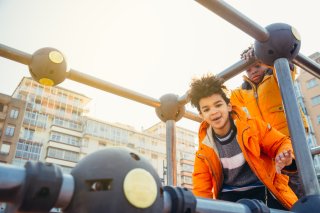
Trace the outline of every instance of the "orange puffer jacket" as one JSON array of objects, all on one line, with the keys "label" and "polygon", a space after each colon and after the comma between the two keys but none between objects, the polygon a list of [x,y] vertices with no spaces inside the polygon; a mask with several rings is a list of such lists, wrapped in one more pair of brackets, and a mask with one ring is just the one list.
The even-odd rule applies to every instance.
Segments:
[{"label": "orange puffer jacket", "polygon": [[[281,174],[277,174],[275,168],[275,163],[274,159],[277,154],[285,150],[292,150],[291,142],[288,137],[282,134],[264,122],[259,119],[255,119],[247,118],[246,114],[238,107],[233,106],[232,114],[237,130],[237,140],[243,153],[245,159],[252,170],[270,191],[286,208],[290,209],[297,200],[297,197],[288,185],[288,176]],[[217,198],[223,183],[223,172],[217,149],[212,138],[212,129],[207,122],[202,122],[199,131],[199,148],[196,154],[195,159],[193,177],[193,193],[197,196],[205,198]]]},{"label": "orange puffer jacket", "polygon": [[[244,75],[244,82],[241,87],[236,89],[232,91],[231,96],[231,104],[241,107],[252,117],[260,118],[285,135],[290,136],[286,118],[282,101],[281,93],[277,81],[275,71],[268,69],[262,81],[257,86],[252,82]],[[300,107],[300,112],[303,122],[305,129],[308,130],[308,126],[307,121]],[[294,80],[295,72],[296,71],[292,71],[292,77]]]}]

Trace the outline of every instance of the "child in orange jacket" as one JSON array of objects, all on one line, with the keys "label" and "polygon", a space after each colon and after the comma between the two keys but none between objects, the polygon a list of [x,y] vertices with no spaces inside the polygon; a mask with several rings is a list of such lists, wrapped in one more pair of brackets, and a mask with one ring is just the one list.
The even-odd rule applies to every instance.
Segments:
[{"label": "child in orange jacket", "polygon": [[236,201],[243,198],[252,199],[258,199],[264,201],[271,208],[284,209],[290,209],[297,200],[297,197],[288,185],[288,176],[281,174],[281,169],[295,169],[292,164],[293,152],[290,139],[259,119],[248,118],[245,112],[238,107],[230,105],[230,101],[225,92],[226,88],[223,84],[223,80],[212,75],[208,75],[198,79],[194,79],[191,84],[190,94],[191,104],[197,108],[203,120],[199,130],[199,147],[195,157],[193,177],[193,192],[196,196],[231,201]]}]

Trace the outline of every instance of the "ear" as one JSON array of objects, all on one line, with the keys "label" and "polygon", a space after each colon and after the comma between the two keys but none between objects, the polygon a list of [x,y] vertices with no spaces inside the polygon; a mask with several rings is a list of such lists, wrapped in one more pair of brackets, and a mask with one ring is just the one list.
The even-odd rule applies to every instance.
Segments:
[{"label": "ear", "polygon": [[233,111],[232,110],[232,106],[230,101],[227,105],[228,111],[229,112]]}]

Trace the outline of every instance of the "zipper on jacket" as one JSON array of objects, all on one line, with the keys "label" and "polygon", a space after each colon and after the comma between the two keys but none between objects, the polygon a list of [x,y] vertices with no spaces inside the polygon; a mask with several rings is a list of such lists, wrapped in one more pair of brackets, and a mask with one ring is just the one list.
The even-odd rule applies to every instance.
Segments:
[{"label": "zipper on jacket", "polygon": [[257,85],[256,85],[249,80],[251,79],[246,79],[247,81],[251,86],[254,93],[254,97],[256,101],[256,104],[262,118],[263,121],[264,119],[264,117],[260,108],[259,103],[259,99],[257,89],[258,91],[258,86],[266,79],[264,79]]},{"label": "zipper on jacket", "polygon": [[[218,186],[218,180],[216,174],[215,175],[213,167],[212,165],[208,159],[205,155],[201,154],[198,153],[197,156],[198,157],[201,159],[206,161],[206,163],[207,161],[211,171],[211,173],[213,177],[217,183]],[[220,188],[219,191],[221,190]],[[220,183],[219,185],[221,185]]]}]

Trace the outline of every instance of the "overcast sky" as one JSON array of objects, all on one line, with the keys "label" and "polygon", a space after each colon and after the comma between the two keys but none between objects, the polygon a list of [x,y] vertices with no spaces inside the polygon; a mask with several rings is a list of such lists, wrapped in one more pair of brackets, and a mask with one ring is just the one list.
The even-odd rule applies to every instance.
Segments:
[{"label": "overcast sky", "polygon": [[[193,77],[198,77],[208,72],[217,73],[239,60],[240,52],[255,41],[241,31],[193,0],[58,0],[51,1],[41,0],[0,0],[0,43],[31,54],[42,47],[54,47],[65,54],[69,67],[93,76],[126,88],[157,99],[166,94],[171,93],[181,96],[186,92]],[[302,40],[301,53],[308,56],[320,49],[319,7],[320,2],[315,0],[294,1],[284,0],[272,1],[244,0],[238,1],[226,1],[263,27],[273,23],[282,22],[294,26],[300,33]],[[90,109],[90,116],[109,122],[118,122],[131,125],[137,129],[149,127],[159,121],[153,108],[118,96],[67,80],[59,85],[70,90],[74,90],[91,98]],[[11,95],[23,76],[29,76],[28,67],[0,57],[0,93]],[[176,125],[197,131],[198,123],[183,118]],[[241,83],[240,75],[227,83],[228,87],[233,88]],[[196,110],[188,107],[189,110]]]}]

